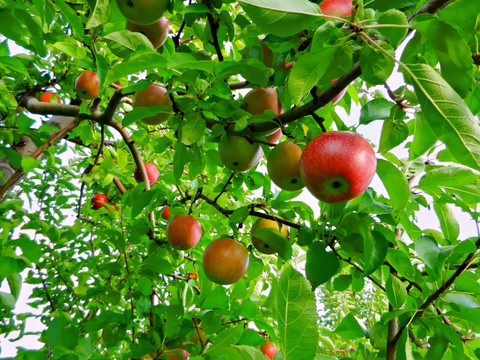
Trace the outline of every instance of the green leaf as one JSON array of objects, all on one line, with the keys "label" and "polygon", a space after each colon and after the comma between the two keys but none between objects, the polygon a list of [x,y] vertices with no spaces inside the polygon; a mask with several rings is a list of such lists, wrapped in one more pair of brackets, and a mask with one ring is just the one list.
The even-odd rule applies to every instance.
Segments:
[{"label": "green leaf", "polygon": [[96,0],[94,9],[90,13],[90,15],[86,25],[86,29],[90,29],[95,27],[100,26],[108,22],[108,18],[110,5],[110,0]]},{"label": "green leaf", "polygon": [[278,328],[280,336],[280,348],[284,355],[284,360],[310,360],[315,356],[318,340],[317,313],[315,297],[307,280],[298,272],[291,267],[287,267],[283,272],[280,278],[276,296],[276,319],[278,323]]},{"label": "green leaf", "polygon": [[[395,63],[391,58],[386,56],[382,51],[372,46],[364,46],[360,52],[360,58],[359,60],[363,79],[373,85],[384,84],[385,82],[392,73]],[[390,44],[384,42],[377,44],[380,46],[393,57],[395,56],[394,50]]]},{"label": "green leaf", "polygon": [[7,310],[5,309],[11,310],[15,308],[16,301],[15,297],[11,294],[3,292],[0,291],[0,309]]},{"label": "green leaf", "polygon": [[370,275],[373,272],[380,267],[383,263],[387,254],[388,242],[384,235],[377,231],[372,231],[371,233],[367,233],[364,237],[364,276]]},{"label": "green leaf", "polygon": [[307,278],[311,284],[313,289],[315,289],[320,285],[330,280],[340,269],[340,264],[336,255],[332,252],[326,252],[326,246],[321,242],[317,241],[309,246],[309,250],[307,252],[307,258],[305,268]]},{"label": "green leaf", "polygon": [[433,238],[429,236],[423,236],[415,241],[415,250],[419,255],[424,262],[428,269],[430,269],[432,273],[436,278],[440,278],[441,266],[444,259],[442,259],[440,250],[437,244]]},{"label": "green leaf", "polygon": [[7,279],[11,294],[15,297],[15,301],[18,300],[20,293],[22,285],[22,279],[20,275],[21,274],[15,273],[17,274],[12,274],[11,276],[7,277]]},{"label": "green leaf", "polygon": [[410,280],[414,280],[416,272],[414,267],[411,263],[409,255],[398,249],[388,248],[387,253],[386,260],[393,266],[400,276],[402,276]]},{"label": "green leaf", "polygon": [[399,212],[403,210],[408,203],[410,193],[410,189],[407,181],[404,175],[400,170],[391,163],[381,159],[377,159],[377,173],[384,185],[390,197],[391,202],[394,210]]},{"label": "green leaf", "polygon": [[39,160],[37,160],[29,156],[26,156],[22,158],[21,166],[25,174],[27,174],[34,169],[40,166],[41,165],[41,161]]},{"label": "green leaf", "polygon": [[391,274],[387,280],[385,285],[386,291],[387,296],[390,303],[395,309],[399,309],[405,302],[407,295],[406,287],[401,280]]},{"label": "green leaf", "polygon": [[[131,75],[155,68],[162,69],[166,68],[167,64],[167,60],[163,55],[156,53],[146,53],[142,54],[127,62],[123,62],[112,67],[108,73],[105,83],[109,84]],[[149,85],[146,83],[145,88]]]},{"label": "green leaf", "polygon": [[423,36],[427,39],[435,52],[439,60],[443,78],[447,81],[454,90],[463,98],[466,96],[472,85],[473,67],[472,55],[466,42],[453,27],[440,20],[434,18],[427,21],[420,22],[413,25],[413,27],[421,32]]},{"label": "green leaf", "polygon": [[381,119],[385,120],[390,118],[391,111],[395,104],[391,102],[384,98],[379,98],[372,100],[367,103],[362,107],[360,115],[360,124],[366,125],[376,120],[381,120]]},{"label": "green leaf", "polygon": [[303,225],[300,230],[298,234],[297,243],[300,246],[306,246],[313,242],[313,241],[316,237],[316,234],[314,230],[304,225]]},{"label": "green leaf", "polygon": [[411,81],[415,88],[415,92],[420,102],[423,113],[434,134],[444,143],[458,162],[464,165],[480,170],[480,126],[462,99],[438,73],[434,69],[427,65],[423,64],[412,64],[407,66],[408,70],[411,74]]},{"label": "green leaf", "polygon": [[206,353],[210,355],[211,357],[215,358],[216,355],[221,355],[224,348],[232,345],[236,344],[241,337],[243,333],[243,326],[235,326],[230,328],[227,328],[219,332],[214,339],[212,344],[208,349]]},{"label": "green leaf", "polygon": [[424,118],[422,113],[417,113],[415,120],[414,137],[411,145],[409,149],[410,159],[415,159],[422,155],[435,145],[437,139],[435,135],[425,119]]},{"label": "green leaf", "polygon": [[369,3],[368,7],[382,11],[384,11],[390,9],[401,9],[405,7],[418,4],[418,1],[414,0],[373,0],[373,1]]},{"label": "green leaf", "polygon": [[146,36],[138,32],[131,32],[127,30],[121,30],[109,34],[104,37],[109,47],[114,54],[122,58],[126,57],[136,50],[140,46],[144,46],[149,49],[154,50],[153,46]]},{"label": "green leaf", "polygon": [[261,86],[267,86],[269,77],[272,73],[273,69],[268,68],[261,62],[257,59],[243,59],[239,61],[224,61],[217,64],[215,71],[216,75],[219,80],[228,78],[230,76],[239,74],[243,77],[248,81],[254,84],[257,84]]},{"label": "green leaf", "polygon": [[348,313],[341,321],[337,327],[334,332],[345,340],[351,340],[365,337],[365,327],[361,323],[352,313]]},{"label": "green leaf", "polygon": [[260,228],[256,230],[252,235],[258,238],[272,248],[278,253],[279,257],[286,260],[290,259],[292,255],[292,251],[291,246],[287,239],[278,231],[274,229],[263,227],[265,228]]},{"label": "green leaf", "polygon": [[306,0],[301,0],[293,2],[286,0],[240,0],[243,8],[251,20],[262,29],[271,34],[284,37],[297,34],[304,29],[309,30],[316,29],[324,19],[320,16],[321,12],[317,5]]},{"label": "green leaf", "polygon": [[19,273],[22,269],[17,259],[10,257],[6,257],[0,256],[0,279],[6,278],[16,273]]},{"label": "green leaf", "polygon": [[[398,9],[391,9],[381,14],[378,20],[380,24],[408,25],[408,21],[406,15]],[[389,27],[388,27],[378,29],[385,36],[392,47],[397,48],[400,43],[405,37],[407,34],[407,28]]]},{"label": "green leaf", "polygon": [[382,153],[386,152],[399,145],[406,140],[409,135],[409,130],[407,124],[402,120],[405,116],[405,112],[398,107],[392,107],[392,118],[385,120],[382,128],[379,147],[379,152]]},{"label": "green leaf", "polygon": [[179,181],[183,173],[184,169],[186,165],[189,161],[189,155],[187,147],[183,144],[178,142],[174,146],[175,149],[173,163],[173,170],[175,178],[177,182]]},{"label": "green leaf", "polygon": [[80,18],[70,6],[66,5],[64,0],[56,0],[55,3],[58,7],[65,18],[66,21],[72,26],[74,33],[78,35],[79,37],[83,37],[84,35],[84,30],[82,22],[81,23]]},{"label": "green leaf", "polygon": [[459,235],[459,224],[451,208],[446,204],[439,201],[434,201],[434,210],[436,214],[439,219],[441,228],[444,236],[446,240],[450,243],[452,243],[456,241]]},{"label": "green leaf", "polygon": [[195,113],[191,114],[190,112],[187,117],[186,122],[182,123],[182,125],[179,130],[179,135],[182,143],[188,146],[194,143],[197,143],[202,138],[206,128],[206,124],[205,120],[199,114]]},{"label": "green leaf", "polygon": [[430,338],[428,342],[429,342],[430,346],[425,356],[426,359],[443,359],[446,352],[449,346],[449,342],[447,338],[441,334],[435,334]]}]

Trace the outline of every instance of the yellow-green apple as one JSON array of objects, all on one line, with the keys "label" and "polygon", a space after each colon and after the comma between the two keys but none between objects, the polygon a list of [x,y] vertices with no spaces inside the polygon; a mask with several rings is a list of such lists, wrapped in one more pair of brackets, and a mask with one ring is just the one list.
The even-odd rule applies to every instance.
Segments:
[{"label": "yellow-green apple", "polygon": [[162,211],[161,216],[164,220],[166,220],[170,217],[170,213],[169,210],[170,206],[168,205],[166,205]]},{"label": "yellow-green apple", "polygon": [[226,167],[232,170],[241,172],[249,170],[258,163],[263,155],[263,151],[259,143],[255,142],[252,143],[244,137],[235,135],[227,135],[226,141],[223,145],[222,142],[219,147],[219,155],[222,162]]},{"label": "yellow-green apple", "polygon": [[91,197],[91,204],[94,209],[98,209],[104,207],[105,207],[105,203],[108,203],[108,200],[106,195],[102,193],[98,193]]},{"label": "yellow-green apple", "polygon": [[117,0],[118,7],[124,16],[130,21],[140,25],[148,25],[153,23],[159,20],[164,14],[168,8],[169,4],[169,0]]},{"label": "yellow-green apple", "polygon": [[245,274],[248,268],[249,262],[249,254],[246,248],[241,244],[229,238],[219,238],[208,245],[203,255],[202,267],[208,279],[215,283],[224,285],[234,283],[241,279]]},{"label": "yellow-green apple", "polygon": [[77,78],[75,82],[75,91],[78,97],[85,100],[91,100],[97,98],[99,94],[99,88],[100,84],[99,79],[96,73],[90,70],[87,70],[80,74]]},{"label": "yellow-green apple", "polygon": [[140,25],[127,20],[126,29],[135,32],[139,32],[146,36],[150,41],[155,49],[157,49],[164,44],[167,38],[168,34],[168,29],[169,25],[168,21],[164,16],[157,21],[152,24],[148,25]]},{"label": "yellow-green apple", "polygon": [[252,243],[256,249],[260,252],[264,254],[272,254],[276,253],[276,250],[267,244],[257,237],[253,235],[256,230],[262,228],[269,228],[277,231],[288,240],[289,236],[289,231],[287,226],[270,219],[259,218],[255,222],[252,227],[251,232],[251,237]]},{"label": "yellow-green apple", "polygon": [[[150,163],[144,163],[145,168],[147,176],[151,185],[155,183],[157,181],[159,174],[159,172],[157,168],[154,164]],[[143,182],[140,172],[138,168],[134,171],[134,176],[137,182]]]},{"label": "yellow-green apple", "polygon": [[271,340],[267,340],[267,342],[261,345],[260,348],[261,352],[265,355],[270,359],[272,360],[274,356],[278,351],[277,347],[276,346]]},{"label": "yellow-green apple", "polygon": [[283,113],[282,105],[281,105],[276,89],[270,88],[259,87],[254,89],[247,93],[243,99],[246,105],[245,110],[253,115],[259,115],[263,114],[265,110],[271,110],[277,116]]},{"label": "yellow-green apple", "polygon": [[177,349],[175,350],[167,350],[166,349],[165,354],[167,354],[170,360],[188,360],[189,356],[189,353],[185,350],[181,349]]},{"label": "yellow-green apple", "polygon": [[168,119],[172,112],[172,103],[169,96],[166,93],[167,89],[159,85],[153,84],[148,87],[135,93],[133,104],[134,108],[142,107],[155,106],[168,106],[168,110],[159,112],[159,113],[153,116],[142,119],[143,122],[149,125],[156,125],[161,123]]},{"label": "yellow-green apple", "polygon": [[302,189],[304,186],[300,173],[300,160],[302,153],[301,148],[297,145],[290,141],[285,141],[275,146],[269,154],[267,161],[267,170],[272,181],[281,189],[289,191],[294,191]]},{"label": "yellow-green apple", "polygon": [[49,92],[42,92],[39,97],[39,101],[42,102],[51,102],[60,103],[60,99],[55,93]]},{"label": "yellow-green apple", "polygon": [[352,0],[323,0],[319,5],[321,10],[323,14],[332,16],[347,17],[351,16],[353,8]]},{"label": "yellow-green apple", "polygon": [[376,157],[372,146],[364,138],[357,134],[344,131],[333,131],[320,134],[308,143],[301,156],[300,167],[301,177],[307,188],[317,199],[327,203],[338,203],[350,200],[363,193],[368,187],[376,171]]},{"label": "yellow-green apple", "polygon": [[177,215],[168,223],[166,231],[166,235],[168,243],[174,248],[178,250],[187,250],[192,248],[196,246],[200,239],[202,235],[202,228],[198,220],[192,216],[188,215]]}]

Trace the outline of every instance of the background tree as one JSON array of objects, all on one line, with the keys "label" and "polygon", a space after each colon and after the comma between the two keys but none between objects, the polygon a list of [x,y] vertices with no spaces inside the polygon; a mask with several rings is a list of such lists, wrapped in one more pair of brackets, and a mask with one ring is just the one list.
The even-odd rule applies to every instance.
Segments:
[{"label": "background tree", "polygon": [[[476,263],[480,234],[462,239],[456,214],[465,213],[478,225],[480,192],[480,98],[479,1],[428,0],[324,1],[322,6],[306,0],[183,1],[141,3],[107,0],[12,0],[0,3],[0,74],[1,202],[0,281],[6,291],[0,292],[1,334],[19,333],[18,340],[31,331],[24,326],[32,314],[13,312],[23,283],[35,285],[30,305],[41,310],[43,348],[38,351],[19,349],[16,359],[76,359],[183,358],[188,351],[190,359],[346,359],[479,359],[480,289]],[[303,190],[281,190],[273,185],[264,165],[278,134],[304,148],[315,136],[332,131],[355,132],[382,127],[379,142],[372,143],[377,157],[376,172],[387,192],[372,188],[346,202],[308,204],[297,199]],[[192,231],[177,251],[167,242],[167,223],[178,215],[190,215],[201,224],[200,240],[195,220],[176,227]],[[425,208],[434,210],[440,224],[440,231],[420,227],[416,216]],[[254,229],[259,246],[251,246],[251,228],[258,218],[275,221]],[[391,84],[389,78],[396,67],[403,75],[403,84]],[[249,105],[244,97],[252,88],[260,88]],[[292,172],[287,179],[291,185],[302,180]],[[406,149],[406,159],[393,154],[399,149]],[[166,39],[164,14],[171,28]],[[344,146],[353,157],[359,149]],[[14,54],[13,43],[24,49]],[[359,117],[352,109],[361,107]]]}]

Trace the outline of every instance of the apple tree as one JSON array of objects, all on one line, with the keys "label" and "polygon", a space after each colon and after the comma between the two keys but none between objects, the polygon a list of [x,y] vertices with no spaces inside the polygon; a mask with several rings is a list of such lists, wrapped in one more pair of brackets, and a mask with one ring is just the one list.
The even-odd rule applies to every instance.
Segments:
[{"label": "apple tree", "polygon": [[[465,0],[328,0],[320,1],[297,0],[172,0],[0,0],[0,222],[0,334],[19,346],[15,359],[279,359],[288,360],[369,359],[478,359],[480,355],[480,275],[476,261],[479,248],[480,154],[480,1]],[[39,312],[24,311],[18,299],[27,286],[33,290],[27,303]],[[34,350],[21,340],[33,333],[44,346]],[[42,329],[29,327],[33,317],[41,321]],[[465,232],[465,224],[473,224],[474,232]],[[428,223],[417,220],[427,211]]]}]

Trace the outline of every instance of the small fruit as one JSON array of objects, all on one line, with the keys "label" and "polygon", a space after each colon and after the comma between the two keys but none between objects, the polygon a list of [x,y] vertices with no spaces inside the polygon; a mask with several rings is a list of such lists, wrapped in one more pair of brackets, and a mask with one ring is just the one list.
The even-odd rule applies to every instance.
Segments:
[{"label": "small fruit", "polygon": [[241,244],[229,238],[219,238],[208,245],[204,252],[202,264],[205,275],[213,282],[224,285],[234,283],[241,279],[245,274],[248,268],[249,262],[249,254],[246,248]]},{"label": "small fruit", "polygon": [[318,199],[327,203],[338,203],[348,201],[362,194],[368,187],[376,171],[376,157],[373,148],[364,138],[357,134],[344,131],[331,131],[319,135],[308,143],[302,154],[300,162],[300,171],[303,182],[309,191]]},{"label": "small fruit", "polygon": [[188,360],[189,356],[189,353],[185,350],[181,349],[178,349],[174,350],[166,350],[165,352],[168,356],[170,360]]},{"label": "small fruit", "polygon": [[118,7],[124,16],[129,20],[137,24],[142,25],[148,25],[153,23],[159,20],[164,14],[168,8],[169,4],[169,0],[117,0]]},{"label": "small fruit", "polygon": [[344,17],[350,17],[352,12],[353,8],[352,0],[323,0],[319,5],[322,12],[325,15]]},{"label": "small fruit", "polygon": [[164,16],[157,21],[152,24],[148,25],[139,25],[128,20],[126,24],[126,29],[135,32],[139,32],[146,36],[150,40],[155,50],[162,46],[165,42],[167,38],[168,34],[168,29],[169,25],[168,21]]},{"label": "small fruit", "polygon": [[266,141],[273,144],[278,142],[281,138],[283,136],[283,132],[282,129],[279,129],[270,135],[266,136]]},{"label": "small fruit", "polygon": [[196,246],[200,239],[202,235],[202,228],[198,220],[193,217],[189,215],[177,215],[171,220],[167,226],[166,233],[167,240],[172,247],[178,250],[187,250],[192,248]]},{"label": "small fruit", "polygon": [[225,145],[220,144],[219,149],[219,155],[222,162],[225,166],[233,171],[243,172],[248,170],[255,166],[260,160],[263,155],[263,151],[259,143],[254,142],[252,143],[244,137],[233,135],[228,135]]},{"label": "small fruit", "polygon": [[[159,172],[157,168],[154,164],[150,163],[144,163],[145,168],[147,176],[150,182],[150,185],[154,184],[157,180],[159,175]],[[134,173],[134,176],[137,182],[143,182],[140,172],[137,167]]]},{"label": "small fruit", "polygon": [[60,99],[55,93],[49,92],[42,92],[39,97],[39,101],[42,102],[51,102],[60,103]]},{"label": "small fruit", "polygon": [[277,116],[283,113],[283,109],[278,96],[276,89],[270,88],[259,87],[254,89],[247,93],[243,99],[246,105],[245,110],[253,115],[259,115],[264,114],[264,110],[271,110]]},{"label": "small fruit", "polygon": [[75,82],[75,91],[78,97],[85,100],[91,100],[97,98],[99,94],[99,88],[100,84],[99,79],[96,73],[88,69],[78,76]]},{"label": "small fruit", "polygon": [[143,122],[149,125],[157,125],[163,122],[169,118],[172,112],[172,103],[169,96],[166,95],[167,89],[161,86],[153,84],[148,87],[135,93],[133,104],[134,108],[142,107],[155,106],[168,106],[168,109],[160,112],[153,116],[142,119]]},{"label": "small fruit", "polygon": [[290,141],[284,141],[276,146],[270,153],[267,160],[267,170],[272,181],[281,189],[289,191],[296,191],[302,189],[304,186],[300,173],[300,160],[302,153],[301,148],[297,145]]},{"label": "small fruit", "polygon": [[260,346],[260,351],[270,359],[272,360],[274,356],[278,351],[278,350],[276,346],[272,341],[268,340],[266,340],[268,341]]},{"label": "small fruit", "polygon": [[188,279],[191,280],[197,281],[198,279],[198,273],[196,272],[189,272],[187,276]]},{"label": "small fruit", "polygon": [[270,228],[278,231],[288,240],[289,235],[289,231],[287,226],[281,224],[273,220],[260,218],[255,221],[252,227],[251,232],[251,237],[252,243],[256,249],[260,252],[264,254],[273,254],[277,251],[257,237],[253,236],[253,234],[257,229],[264,228]]},{"label": "small fruit", "polygon": [[161,214],[161,217],[166,220],[170,217],[170,213],[169,210],[170,206],[166,205],[163,210]]},{"label": "small fruit", "polygon": [[101,193],[96,193],[91,199],[91,204],[94,209],[98,209],[104,207],[105,207],[105,203],[108,203],[108,200],[106,195]]}]

